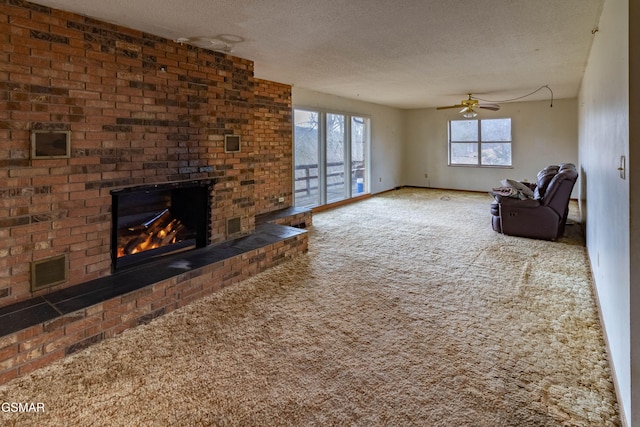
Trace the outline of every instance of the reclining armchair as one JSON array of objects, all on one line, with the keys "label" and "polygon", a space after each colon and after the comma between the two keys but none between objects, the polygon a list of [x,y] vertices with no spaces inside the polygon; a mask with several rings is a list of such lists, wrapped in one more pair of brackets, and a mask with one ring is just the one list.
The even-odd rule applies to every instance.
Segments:
[{"label": "reclining armchair", "polygon": [[532,197],[518,198],[510,197],[493,193],[495,199],[491,206],[492,220],[492,226],[495,231],[509,235],[548,240],[555,240],[563,236],[568,214],[568,206],[571,193],[578,176],[575,165],[570,163],[549,166],[537,173],[537,180],[536,184],[516,183],[521,186],[526,185],[532,192]]}]

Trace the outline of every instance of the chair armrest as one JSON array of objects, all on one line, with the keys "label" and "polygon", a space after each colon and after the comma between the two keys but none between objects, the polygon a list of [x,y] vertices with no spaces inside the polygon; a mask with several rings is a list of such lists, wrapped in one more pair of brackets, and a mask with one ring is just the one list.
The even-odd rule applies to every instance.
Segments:
[{"label": "chair armrest", "polygon": [[536,208],[540,206],[540,201],[536,199],[529,198],[525,199],[520,199],[498,195],[496,194],[494,197],[502,207],[506,208],[510,207],[525,208]]}]

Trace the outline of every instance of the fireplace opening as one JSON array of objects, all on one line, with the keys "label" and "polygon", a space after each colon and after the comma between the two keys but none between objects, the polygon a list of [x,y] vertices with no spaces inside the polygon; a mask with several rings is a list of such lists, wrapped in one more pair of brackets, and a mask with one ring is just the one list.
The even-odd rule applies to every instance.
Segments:
[{"label": "fireplace opening", "polygon": [[111,247],[112,271],[142,263],[150,259],[167,254],[206,246],[209,242],[212,180],[202,180],[133,187],[111,191],[112,199],[112,230]]}]

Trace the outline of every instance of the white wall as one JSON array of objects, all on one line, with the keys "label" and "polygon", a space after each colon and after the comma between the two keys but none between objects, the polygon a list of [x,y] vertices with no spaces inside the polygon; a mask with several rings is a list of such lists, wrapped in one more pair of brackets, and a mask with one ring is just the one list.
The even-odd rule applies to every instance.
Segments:
[{"label": "white wall", "polygon": [[621,154],[629,158],[629,53],[628,0],[606,0],[581,87],[579,99],[579,148],[581,183],[580,197],[586,222],[586,239],[602,316],[618,387],[619,402],[627,425],[640,425],[640,413],[632,402],[631,395],[632,383],[630,311],[630,257],[629,176],[633,171],[628,170],[627,179],[621,179],[618,169]]},{"label": "white wall", "polygon": [[403,111],[399,109],[326,94],[293,86],[292,99],[294,107],[309,107],[332,110],[338,112],[354,114],[362,114],[371,118],[371,169],[370,173],[371,181],[370,192],[376,193],[402,186],[402,148],[404,137]]},{"label": "white wall", "polygon": [[[501,111],[495,112],[481,110],[479,114],[481,118],[512,117],[512,154],[513,168],[484,168],[448,166],[447,127],[448,120],[459,119],[460,115],[457,109],[447,110],[425,109],[408,111],[406,120],[407,136],[405,149],[403,181],[405,185],[422,186],[437,188],[485,191],[500,185],[500,181],[505,178],[535,181],[537,172],[546,166],[552,164],[571,162],[577,165],[578,159],[577,114],[577,101],[573,99],[555,100],[552,108],[549,101],[523,102],[501,104]],[[575,188],[574,192],[575,198],[579,194]]]},{"label": "white wall", "polygon": [[[632,101],[629,105],[629,170],[629,175],[630,201],[630,231],[629,235],[630,243],[630,297],[631,331],[630,335],[631,345],[631,370],[632,374],[631,383],[631,418],[634,426],[640,426],[640,285],[640,174],[636,173],[640,164],[640,104]],[[640,19],[640,2],[634,1],[629,4],[629,81],[629,95],[631,100],[640,99],[640,27],[636,24]]]}]

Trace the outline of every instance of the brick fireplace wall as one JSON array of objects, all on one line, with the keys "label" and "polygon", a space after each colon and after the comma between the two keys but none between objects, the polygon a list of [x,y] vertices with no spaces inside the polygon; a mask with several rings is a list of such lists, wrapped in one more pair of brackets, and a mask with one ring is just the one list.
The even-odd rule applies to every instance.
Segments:
[{"label": "brick fireplace wall", "polygon": [[[226,241],[226,220],[240,217],[241,234],[253,231],[256,214],[292,205],[291,181],[292,155],[291,86],[253,78],[253,61],[176,43],[157,36],[27,2],[12,0],[0,0],[0,103],[7,106],[0,109],[0,307],[38,295],[30,292],[30,263],[67,252],[69,275],[68,281],[40,292],[51,291],[110,274],[111,190],[134,185],[215,177],[210,242]],[[30,158],[30,135],[33,130],[70,130],[71,158],[43,160]],[[241,153],[224,153],[224,135],[242,135]]]},{"label": "brick fireplace wall", "polygon": [[293,182],[292,119],[291,86],[273,82],[256,79],[255,89],[254,132],[257,150],[257,159],[255,173],[256,213],[260,214],[272,211],[283,207],[293,205]]}]

